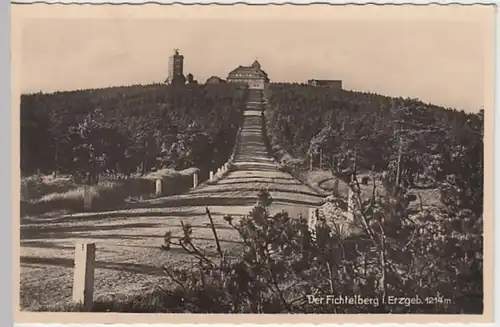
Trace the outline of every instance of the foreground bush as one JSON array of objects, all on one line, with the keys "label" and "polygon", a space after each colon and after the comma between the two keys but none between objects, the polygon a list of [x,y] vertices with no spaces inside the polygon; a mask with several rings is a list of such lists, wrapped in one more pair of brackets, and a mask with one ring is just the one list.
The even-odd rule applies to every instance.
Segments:
[{"label": "foreground bush", "polygon": [[[183,224],[184,236],[178,244],[198,261],[197,268],[190,270],[164,267],[168,277],[179,286],[172,294],[183,293],[185,312],[232,312],[271,313],[280,312],[301,313],[364,313],[369,312],[390,313],[481,313],[483,308],[482,291],[482,221],[469,210],[460,210],[457,214],[444,207],[442,211],[410,210],[408,205],[417,198],[387,184],[385,189],[376,191],[370,200],[362,201],[360,195],[355,196],[354,219],[346,222],[345,216],[346,204],[342,199],[335,199],[324,211],[326,216],[320,216],[316,227],[311,229],[304,218],[294,219],[284,212],[271,217],[267,210],[273,199],[263,191],[257,204],[248,217],[236,222],[229,215],[224,218],[239,233],[244,244],[244,250],[240,256],[232,257],[217,245],[219,258],[208,257],[191,242],[192,227]],[[351,298],[355,303],[332,303],[336,297]],[[323,299],[323,304],[310,302],[312,298]],[[390,304],[395,298],[409,299]],[[218,239],[214,228],[215,243]]]},{"label": "foreground bush", "polygon": [[[208,217],[211,223],[216,251],[198,248],[192,241],[192,226],[182,223],[183,236],[175,242],[166,233],[164,251],[180,246],[196,263],[190,268],[164,267],[168,281],[150,293],[122,299],[97,301],[92,311],[143,312],[235,313],[456,313],[481,314],[483,309],[482,217],[475,216],[470,210],[446,205],[440,210],[410,209],[409,203],[419,200],[402,189],[393,187],[390,181],[382,180],[384,187],[374,191],[371,199],[363,201],[359,195],[359,185],[351,185],[354,192],[353,219],[346,219],[345,213],[347,205],[343,199],[331,197],[319,217],[315,227],[302,217],[292,218],[285,212],[271,216],[267,210],[273,199],[267,191],[261,191],[256,205],[249,215],[237,221],[228,215],[223,219],[239,233],[244,247],[239,255],[233,255],[221,248],[216,229],[207,207]],[[80,310],[73,306],[65,310]]]}]

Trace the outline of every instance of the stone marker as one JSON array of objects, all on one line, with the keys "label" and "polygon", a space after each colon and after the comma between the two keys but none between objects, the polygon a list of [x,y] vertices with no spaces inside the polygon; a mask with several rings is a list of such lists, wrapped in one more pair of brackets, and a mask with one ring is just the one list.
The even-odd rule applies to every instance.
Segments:
[{"label": "stone marker", "polygon": [[217,174],[220,175],[221,173],[221,168],[218,168],[217,170]]},{"label": "stone marker", "polygon": [[195,171],[195,173],[193,173],[193,188],[196,188],[198,185],[198,175]]},{"label": "stone marker", "polygon": [[93,301],[94,276],[95,254],[95,243],[77,242],[75,249],[75,259],[73,289],[73,302],[82,304],[85,311],[90,311],[92,307]]},{"label": "stone marker", "polygon": [[212,181],[213,181],[214,177],[214,175],[213,171],[210,171],[209,174],[209,180]]},{"label": "stone marker", "polygon": [[162,179],[157,179],[156,182],[156,196],[161,196],[163,194],[162,189]]},{"label": "stone marker", "polygon": [[92,208],[92,196],[91,192],[90,187],[89,185],[85,185],[84,188],[84,210],[91,210]]}]

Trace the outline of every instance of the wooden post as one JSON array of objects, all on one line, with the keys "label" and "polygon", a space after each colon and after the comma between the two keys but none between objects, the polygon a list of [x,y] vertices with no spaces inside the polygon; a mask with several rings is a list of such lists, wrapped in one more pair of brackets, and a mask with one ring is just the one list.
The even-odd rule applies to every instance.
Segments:
[{"label": "wooden post", "polygon": [[339,181],[337,177],[334,177],[333,182],[333,186],[332,193],[334,196],[338,196],[339,194]]},{"label": "wooden post", "polygon": [[335,176],[337,172],[336,165],[336,155],[333,155],[332,158],[332,175]]},{"label": "wooden post", "polygon": [[353,214],[354,200],[354,193],[351,187],[352,187],[352,184],[350,184],[348,190],[348,194],[347,209],[347,213],[346,217],[349,222],[353,222],[354,212]]},{"label": "wooden post", "polygon": [[313,154],[314,153],[310,152],[310,171],[312,171],[313,167]]},{"label": "wooden post", "polygon": [[161,196],[163,194],[162,189],[162,179],[157,179],[156,182],[156,196]]},{"label": "wooden post", "polygon": [[396,186],[399,186],[400,182],[401,169],[402,153],[402,137],[400,134],[399,141],[398,156],[397,163],[396,182]]},{"label": "wooden post", "polygon": [[312,235],[315,235],[315,229],[317,221],[317,213],[315,208],[309,208],[308,215],[308,224],[309,230],[310,230]]},{"label": "wooden post", "polygon": [[92,208],[92,196],[91,192],[90,187],[89,185],[85,185],[84,188],[84,209],[85,211],[93,209]]},{"label": "wooden post", "polygon": [[92,309],[93,301],[94,276],[95,254],[95,243],[87,243],[77,242],[75,249],[75,259],[73,289],[73,302],[83,305],[84,311],[89,311]]},{"label": "wooden post", "polygon": [[319,162],[320,170],[322,170],[322,166],[323,152],[321,148],[320,150],[320,155]]},{"label": "wooden post", "polygon": [[196,188],[198,185],[198,175],[195,171],[195,173],[193,173],[193,188]]},{"label": "wooden post", "polygon": [[351,182],[355,182],[354,181],[356,177],[357,169],[357,149],[355,149],[354,154],[352,169],[352,175]]}]

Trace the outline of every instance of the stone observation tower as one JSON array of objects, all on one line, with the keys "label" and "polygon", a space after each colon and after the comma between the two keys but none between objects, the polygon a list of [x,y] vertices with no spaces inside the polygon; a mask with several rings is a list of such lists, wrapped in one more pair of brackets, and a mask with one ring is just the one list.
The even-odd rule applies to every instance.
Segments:
[{"label": "stone observation tower", "polygon": [[174,53],[169,59],[169,72],[167,80],[165,82],[169,84],[185,84],[186,79],[184,75],[183,74],[183,64],[184,56],[179,54],[179,49],[174,49]]}]

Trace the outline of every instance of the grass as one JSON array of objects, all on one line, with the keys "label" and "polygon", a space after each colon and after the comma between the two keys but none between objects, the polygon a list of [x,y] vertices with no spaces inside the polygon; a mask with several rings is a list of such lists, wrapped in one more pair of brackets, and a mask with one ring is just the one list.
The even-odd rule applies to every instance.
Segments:
[{"label": "grass", "polygon": [[[127,198],[140,197],[153,197],[155,192],[155,181],[159,179],[163,180],[163,195],[173,195],[186,191],[192,187],[192,175],[199,170],[193,167],[182,171],[177,171],[170,169],[163,169],[144,176],[136,176],[122,180],[104,181],[90,187],[93,210],[103,210],[113,208],[123,203]],[[21,180],[21,192],[22,196],[21,211],[21,216],[41,214],[49,212],[60,211],[78,212],[83,210],[84,185],[73,182],[70,177],[51,178],[51,176],[32,176]]]},{"label": "grass", "polygon": [[[174,309],[170,310],[167,308],[174,308],[181,303],[180,299],[174,296],[170,295],[163,291],[158,289],[142,294],[113,297],[101,297],[94,302],[90,312],[97,312],[148,313],[159,313],[180,312]],[[83,312],[84,310],[82,305],[74,303],[65,303],[63,304],[43,305],[36,308],[32,311],[45,312]]]},{"label": "grass", "polygon": [[[159,288],[157,288],[147,292],[135,295],[105,296],[98,298],[93,304],[90,312],[104,312],[127,313],[193,313],[189,305],[185,303],[180,292],[167,292]],[[40,306],[33,310],[40,312],[84,312],[83,306],[79,304],[67,303],[63,304],[57,304]]]},{"label": "grass", "polygon": [[66,192],[76,187],[76,185],[71,176],[64,176],[54,177],[51,175],[32,175],[34,176],[25,177],[21,179],[21,197],[24,201],[28,201],[32,200],[37,199],[45,195],[52,193],[59,193]]},{"label": "grass", "polygon": [[[97,303],[101,298],[108,302],[112,300],[122,302],[139,294],[147,294],[158,285],[163,285],[168,278],[161,273],[161,265],[174,266],[191,265],[190,261],[179,246],[173,245],[169,252],[161,249],[165,232],[170,231],[175,239],[182,236],[181,221],[193,225],[193,240],[197,246],[215,254],[214,240],[204,206],[178,208],[165,206],[154,210],[149,209],[123,210],[109,214],[103,213],[96,217],[92,214],[60,219],[56,222],[40,220],[29,224],[23,224],[21,230],[21,284],[20,300],[22,311],[40,310],[40,306],[63,305],[71,301],[72,291],[73,267],[75,240],[80,239],[91,240],[96,243],[96,262],[94,294]],[[209,206],[222,247],[231,253],[240,253],[240,237],[223,219],[223,215],[230,214],[236,216],[250,212],[250,207],[224,206]]]}]

